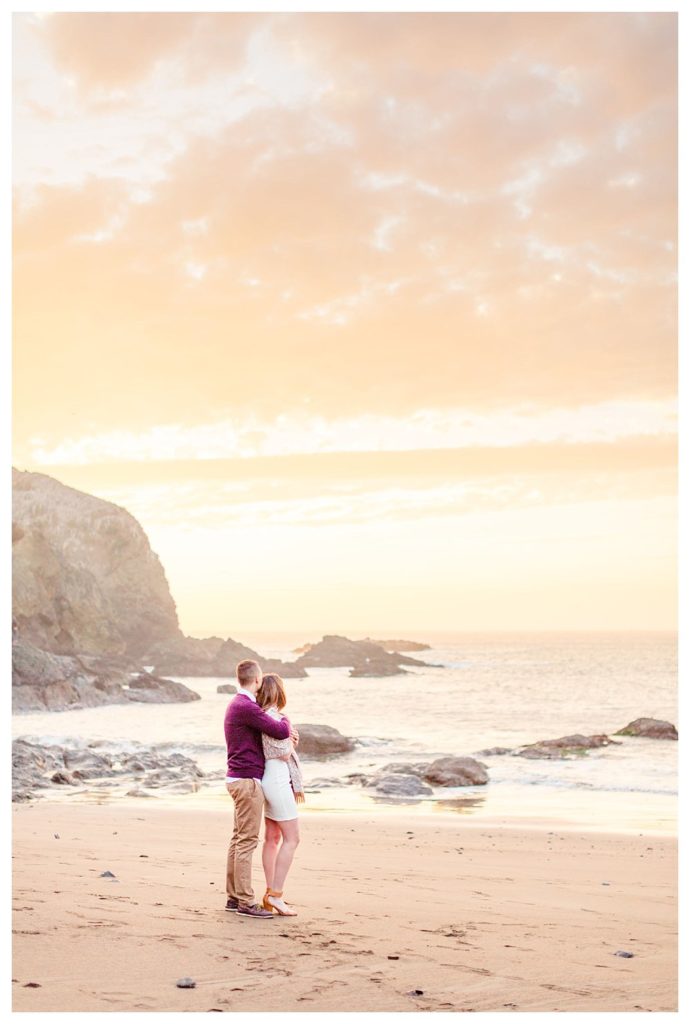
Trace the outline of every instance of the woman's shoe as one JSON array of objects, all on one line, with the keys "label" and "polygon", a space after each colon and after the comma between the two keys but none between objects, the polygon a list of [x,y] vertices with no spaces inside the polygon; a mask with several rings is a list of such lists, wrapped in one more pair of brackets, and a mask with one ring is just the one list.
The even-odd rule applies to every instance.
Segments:
[{"label": "woman's shoe", "polygon": [[[281,916],[297,916],[297,912],[288,904],[282,899],[283,891],[279,891],[268,888],[263,899],[263,907],[267,910],[274,912]],[[282,907],[271,901],[276,900],[282,904]]]}]

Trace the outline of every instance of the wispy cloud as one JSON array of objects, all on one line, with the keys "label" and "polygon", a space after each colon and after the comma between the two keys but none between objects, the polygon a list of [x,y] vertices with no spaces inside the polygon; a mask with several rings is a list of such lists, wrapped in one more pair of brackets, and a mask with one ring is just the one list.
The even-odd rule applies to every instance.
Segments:
[{"label": "wispy cloud", "polygon": [[674,436],[677,429],[676,400],[648,401],[614,401],[574,408],[534,409],[528,406],[500,410],[489,415],[462,409],[439,410],[421,409],[404,418],[379,415],[328,419],[322,416],[281,414],[269,421],[252,417],[188,426],[177,424],[160,424],[138,433],[124,430],[69,439],[51,447],[40,437],[32,437],[28,457],[33,464],[45,466],[86,465],[96,462],[242,458],[340,452],[386,452],[496,446],[509,447],[525,445],[532,442],[578,444],[594,442],[610,443],[633,437]]}]

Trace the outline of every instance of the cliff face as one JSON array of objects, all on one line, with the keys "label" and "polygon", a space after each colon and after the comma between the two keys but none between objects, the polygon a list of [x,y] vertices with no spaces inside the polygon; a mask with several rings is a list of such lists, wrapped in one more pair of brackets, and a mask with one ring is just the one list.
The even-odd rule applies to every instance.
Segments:
[{"label": "cliff face", "polygon": [[168,641],[182,636],[164,570],[139,523],[124,508],[64,485],[47,475],[13,470],[13,613],[22,639],[46,651],[64,655],[79,654],[113,655],[136,659],[155,643]]}]

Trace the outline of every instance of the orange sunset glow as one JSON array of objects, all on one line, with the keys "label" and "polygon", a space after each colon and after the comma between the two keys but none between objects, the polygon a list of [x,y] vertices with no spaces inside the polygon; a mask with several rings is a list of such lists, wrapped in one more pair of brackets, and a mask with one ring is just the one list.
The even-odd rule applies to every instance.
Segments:
[{"label": "orange sunset glow", "polygon": [[382,633],[424,630],[674,629],[676,618],[676,264],[677,174],[676,15],[663,13],[407,14],[64,13],[14,16],[14,463],[124,506],[140,521],[165,568],[184,632],[200,636],[274,630]]}]

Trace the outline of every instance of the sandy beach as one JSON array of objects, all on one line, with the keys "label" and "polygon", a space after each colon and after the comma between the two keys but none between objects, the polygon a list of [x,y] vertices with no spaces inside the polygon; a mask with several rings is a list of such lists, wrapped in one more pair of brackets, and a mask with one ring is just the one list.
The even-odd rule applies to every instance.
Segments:
[{"label": "sandy beach", "polygon": [[[298,918],[254,922],[224,911],[224,861],[231,812],[138,802],[95,805],[45,802],[13,806],[14,845],[13,1008],[18,1011],[555,1011],[674,1011],[677,1007],[676,928],[676,840],[666,836],[502,827],[444,817],[411,820],[403,816],[304,814],[301,843],[285,895],[299,908]],[[261,893],[262,874],[257,850],[253,883]],[[188,976],[197,982],[194,989],[178,989],[175,981]]]}]

